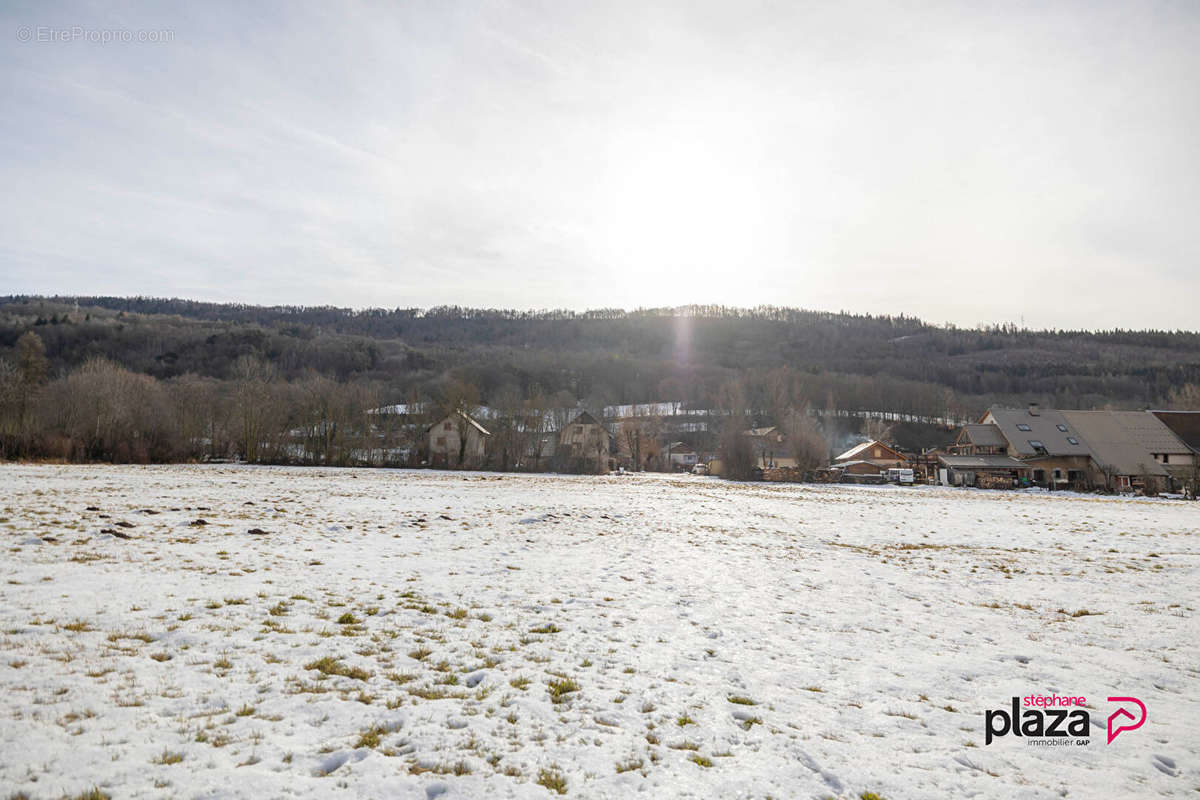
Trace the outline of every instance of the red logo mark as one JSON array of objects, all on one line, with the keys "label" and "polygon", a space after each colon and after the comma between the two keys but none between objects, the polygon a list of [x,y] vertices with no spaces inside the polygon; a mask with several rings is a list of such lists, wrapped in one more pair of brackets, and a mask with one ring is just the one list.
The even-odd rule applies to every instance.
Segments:
[{"label": "red logo mark", "polygon": [[[1135,704],[1140,711],[1140,717],[1135,718],[1133,714],[1124,708],[1119,709],[1108,717],[1107,726],[1108,730],[1107,741],[1110,745],[1118,734],[1124,731],[1134,730],[1142,726],[1148,717],[1146,707],[1139,699],[1132,697],[1108,697],[1108,702],[1130,703]],[[1119,725],[1114,725],[1122,718],[1130,720],[1133,724]]]}]

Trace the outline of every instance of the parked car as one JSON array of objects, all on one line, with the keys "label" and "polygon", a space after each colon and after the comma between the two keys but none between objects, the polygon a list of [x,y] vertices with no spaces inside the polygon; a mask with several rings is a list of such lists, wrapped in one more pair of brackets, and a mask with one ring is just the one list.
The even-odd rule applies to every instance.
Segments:
[{"label": "parked car", "polygon": [[691,470],[692,474],[699,475],[708,475],[708,468],[707,464],[697,463]]}]

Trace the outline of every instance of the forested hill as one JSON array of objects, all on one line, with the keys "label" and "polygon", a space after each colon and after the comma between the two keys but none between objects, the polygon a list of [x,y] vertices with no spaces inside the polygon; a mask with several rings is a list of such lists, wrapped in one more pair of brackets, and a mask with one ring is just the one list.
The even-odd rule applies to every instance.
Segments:
[{"label": "forested hill", "polygon": [[350,310],[332,307],[254,306],[150,298],[9,296],[0,299],[0,358],[11,357],[18,337],[33,329],[44,343],[52,371],[65,371],[97,355],[160,379],[191,374],[227,379],[237,358],[250,355],[274,365],[285,379],[315,372],[340,379],[381,382],[397,395],[432,390],[449,376],[473,383],[484,401],[502,387],[572,393],[576,398],[626,402],[671,398],[712,405],[725,384],[742,379],[754,405],[757,378],[782,368],[810,403],[939,413],[952,404],[972,412],[992,402],[1040,401],[1070,407],[1164,405],[1173,390],[1200,381],[1200,333],[1177,331],[1034,331],[1005,326],[969,329],[932,325],[911,317],[840,314],[771,307],[748,309],[705,306],[629,311],[521,311],[459,308]]}]

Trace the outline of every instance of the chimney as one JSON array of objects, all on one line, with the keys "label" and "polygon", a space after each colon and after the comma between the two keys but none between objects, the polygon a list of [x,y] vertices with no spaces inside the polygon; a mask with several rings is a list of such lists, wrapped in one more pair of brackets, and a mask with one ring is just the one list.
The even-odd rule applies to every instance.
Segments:
[{"label": "chimney", "polygon": [[1028,408],[1028,412],[1030,416],[1039,416],[1040,412],[1039,408],[1039,404],[1035,402],[1030,402]]}]

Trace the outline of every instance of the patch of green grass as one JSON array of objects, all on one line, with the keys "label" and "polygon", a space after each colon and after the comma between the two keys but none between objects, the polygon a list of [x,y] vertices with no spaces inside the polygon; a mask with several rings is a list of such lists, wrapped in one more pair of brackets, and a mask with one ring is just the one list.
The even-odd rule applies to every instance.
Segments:
[{"label": "patch of green grass", "polygon": [[414,673],[402,673],[394,671],[389,671],[385,676],[390,680],[401,685],[415,680],[418,676]]},{"label": "patch of green grass", "polygon": [[750,706],[757,705],[757,702],[747,697],[738,695],[734,695],[727,698],[730,703]]},{"label": "patch of green grass", "polygon": [[112,800],[111,796],[97,787],[93,787],[72,797],[66,798],[66,800]]},{"label": "patch of green grass", "polygon": [[455,692],[441,686],[425,686],[421,687],[416,687],[405,690],[412,696],[427,700],[434,700],[450,698],[462,699],[468,696],[467,692],[461,691]]},{"label": "patch of green grass", "polygon": [[686,740],[678,743],[668,744],[667,746],[672,749],[677,750],[697,751],[700,747],[697,743]]},{"label": "patch of green grass", "polygon": [[530,633],[539,634],[552,634],[560,632],[562,629],[554,623],[546,623],[546,624],[530,629]]},{"label": "patch of green grass", "polygon": [[551,767],[540,769],[536,783],[559,795],[563,795],[567,793],[567,779],[556,765],[552,765]]},{"label": "patch of green grass", "polygon": [[383,738],[389,731],[385,726],[379,725],[374,725],[361,733],[355,745],[355,749],[366,747],[366,748],[375,749],[381,744]]},{"label": "patch of green grass", "polygon": [[172,752],[164,748],[163,752],[153,760],[153,763],[164,765],[172,765],[182,762],[184,757],[181,753]]},{"label": "patch of green grass", "polygon": [[698,754],[689,755],[689,760],[698,765],[705,768],[712,767],[713,763],[710,758]]},{"label": "patch of green grass", "polygon": [[618,774],[630,771],[639,770],[643,768],[644,764],[643,760],[639,758],[635,758],[622,762],[617,762],[616,767],[616,771]]},{"label": "patch of green grass", "polygon": [[350,612],[345,612],[337,618],[336,623],[342,625],[350,625],[357,624],[361,621]]},{"label": "patch of green grass", "polygon": [[884,800],[886,799],[874,792],[864,791],[859,796],[859,800]]},{"label": "patch of green grass", "polygon": [[677,718],[676,723],[679,727],[683,727],[690,724],[695,724],[695,720],[689,716],[689,715],[686,711]]},{"label": "patch of green grass", "polygon": [[446,616],[452,619],[460,620],[465,619],[468,615],[468,610],[462,607],[446,611]]},{"label": "patch of green grass", "polygon": [[421,646],[407,653],[409,657],[419,661],[424,661],[428,656],[432,654],[432,650],[423,646]]},{"label": "patch of green grass", "polygon": [[580,685],[573,679],[565,677],[563,678],[556,678],[548,683],[548,690],[550,694],[552,702],[558,704],[566,701],[569,694],[580,690]]},{"label": "patch of green grass", "polygon": [[78,619],[70,623],[64,624],[61,628],[73,632],[89,632],[94,630],[86,620]]},{"label": "patch of green grass", "polygon": [[248,704],[244,704],[241,708],[235,712],[236,716],[241,717],[250,716],[255,713],[255,707],[251,706]]},{"label": "patch of green grass", "polygon": [[326,656],[305,665],[305,669],[318,671],[325,675],[336,675],[364,681],[371,677],[371,673],[361,668],[349,666],[330,656]]},{"label": "patch of green grass", "polygon": [[509,683],[512,687],[523,691],[531,682],[530,678],[526,676],[519,676],[510,680]]}]

